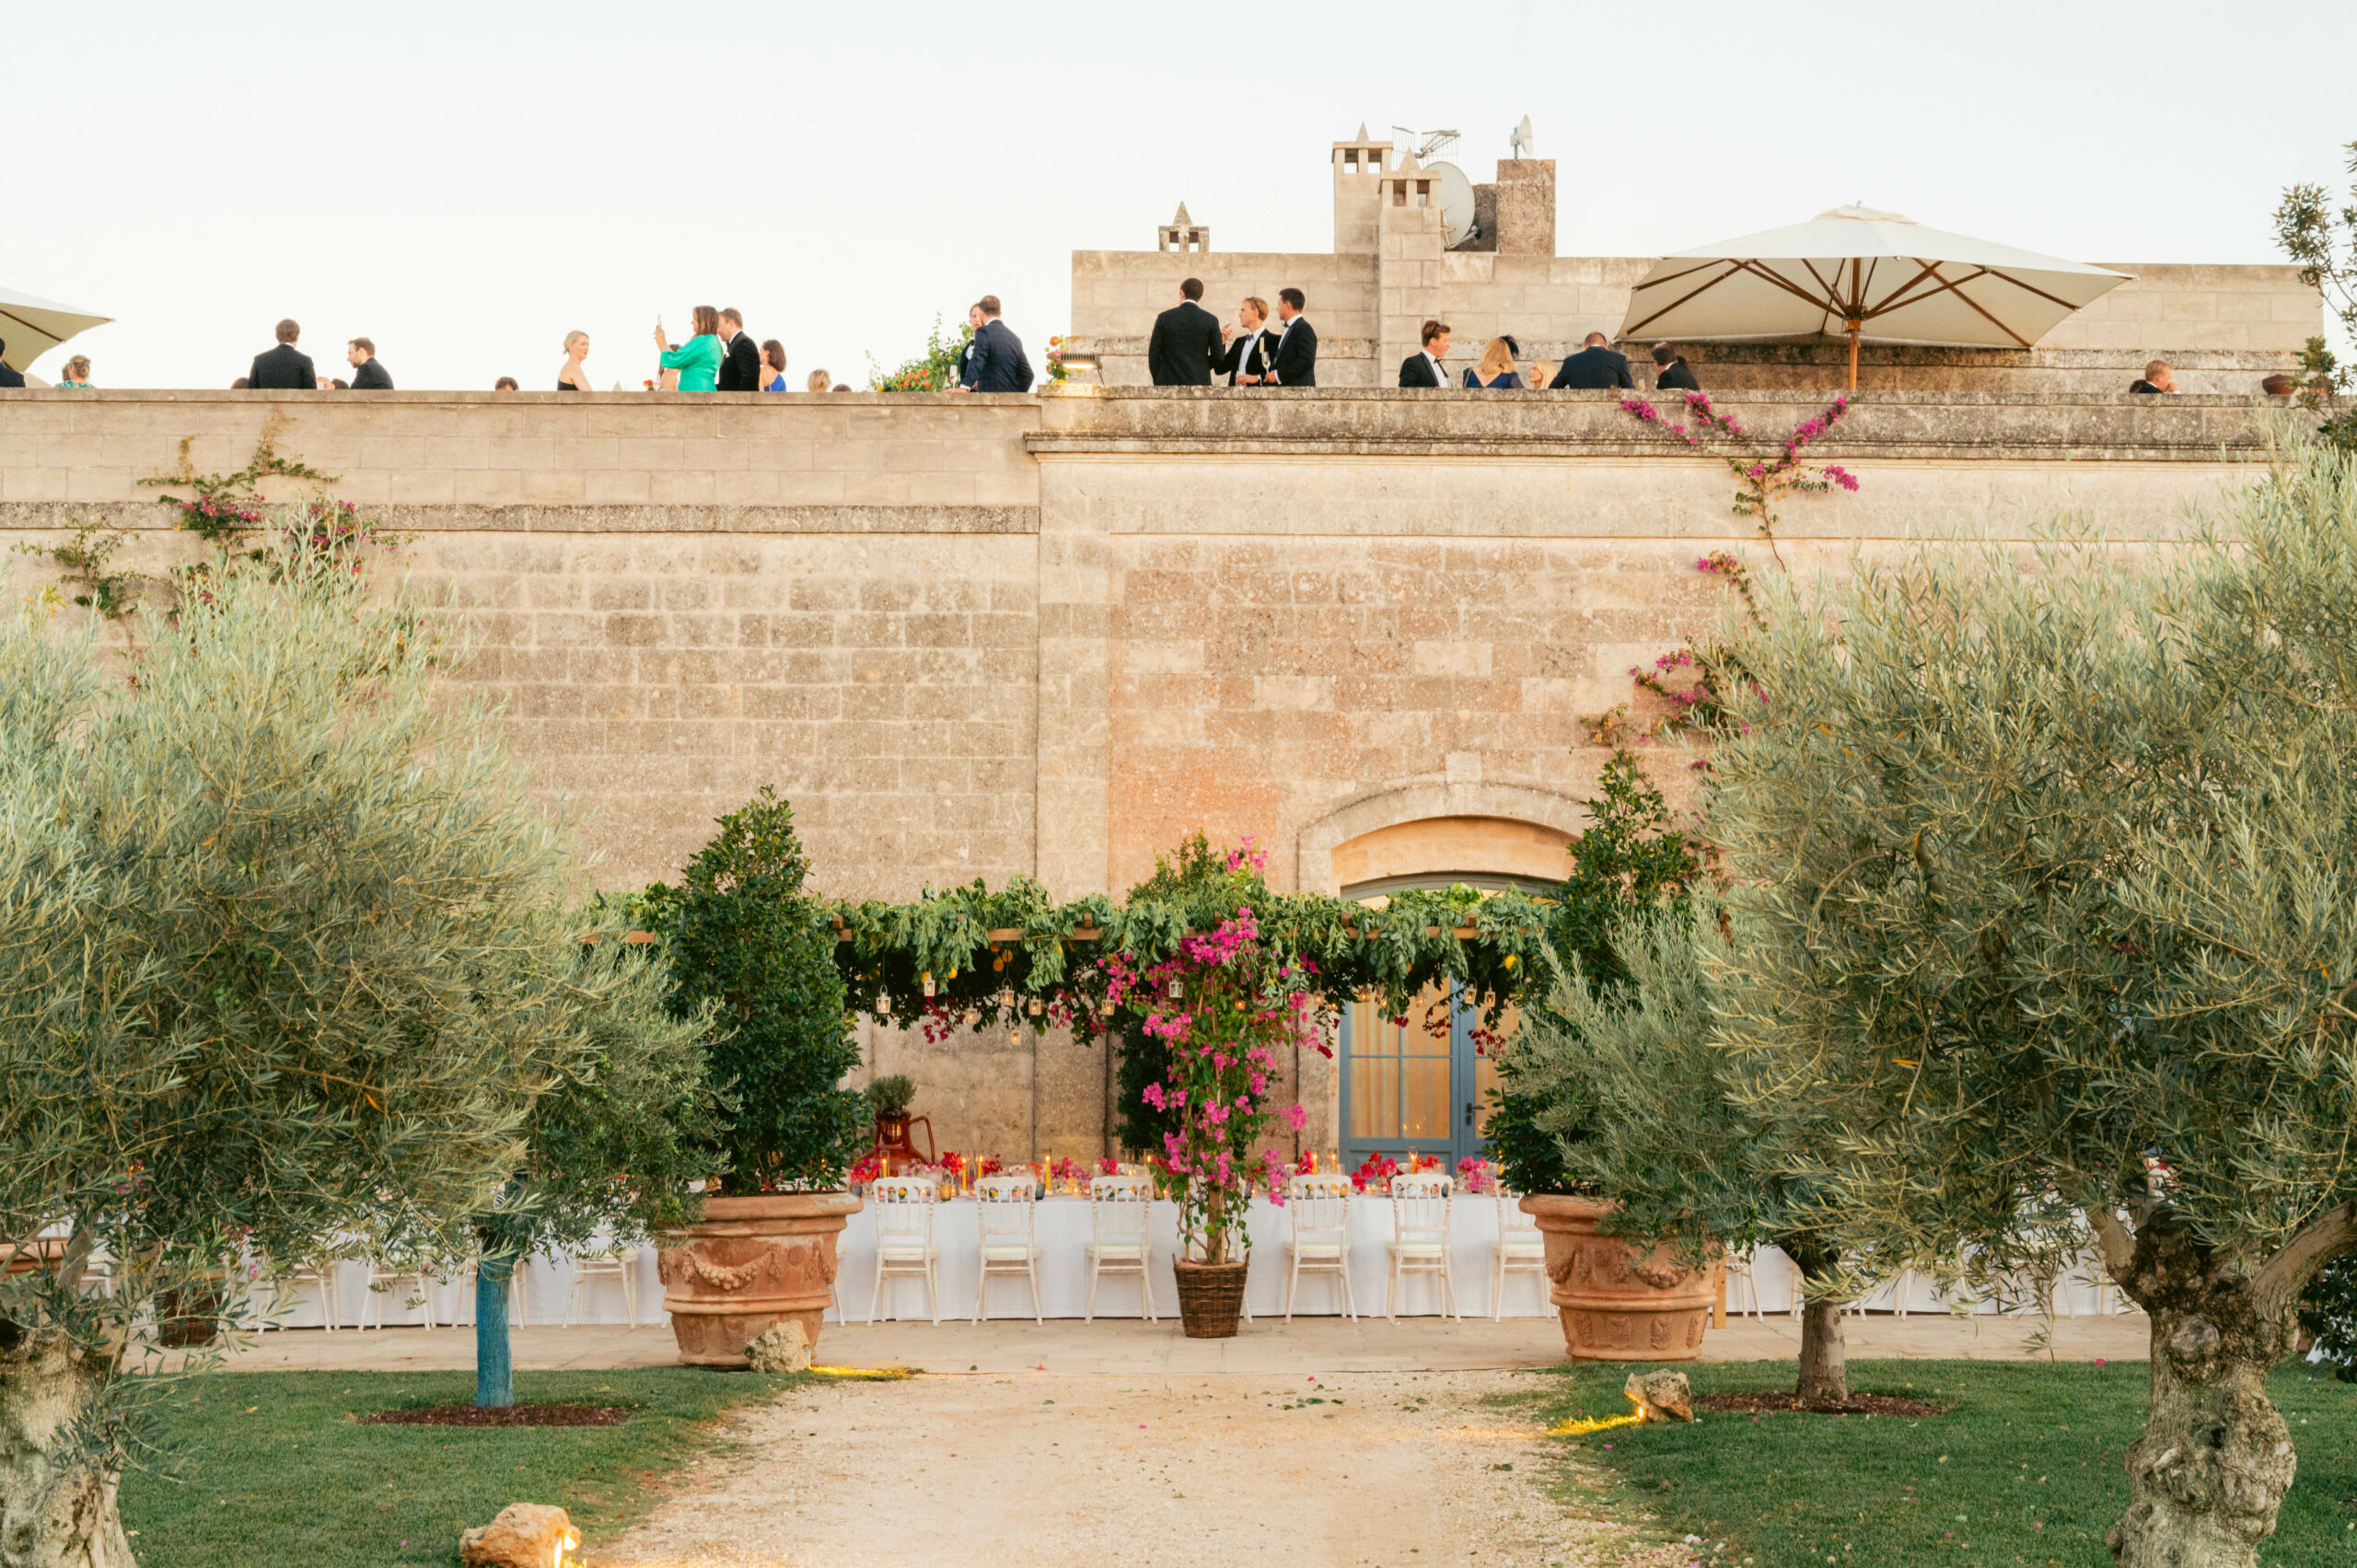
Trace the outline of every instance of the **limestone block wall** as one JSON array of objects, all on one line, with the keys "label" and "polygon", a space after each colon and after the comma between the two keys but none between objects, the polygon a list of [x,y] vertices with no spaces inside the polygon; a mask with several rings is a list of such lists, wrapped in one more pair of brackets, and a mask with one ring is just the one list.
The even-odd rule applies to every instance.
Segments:
[{"label": "limestone block wall", "polygon": [[[1723,595],[1692,562],[1721,545],[1775,568],[1732,500],[1724,466],[1646,432],[1604,394],[1174,390],[1099,387],[1036,397],[29,392],[0,394],[0,544],[56,542],[85,522],[134,530],[123,564],[153,572],[195,549],[136,480],[174,469],[183,436],[200,470],[240,468],[274,416],[281,446],[412,539],[399,556],[413,587],[470,641],[453,690],[504,703],[503,723],[545,796],[577,813],[603,887],[671,877],[726,810],[768,782],[795,802],[820,886],[849,896],[909,897],[928,884],[1038,875],[1060,896],[1127,889],[1187,831],[1262,838],[1276,886],[1318,888],[1444,871],[1544,875],[1604,761],[1577,722],[1630,696],[1627,672],[1711,624]],[[1777,552],[1793,571],[1831,570],[1929,528],[1976,527],[2015,538],[2061,509],[2087,514],[2123,540],[2163,540],[2247,472],[2258,437],[2248,398],[1867,393],[1818,452],[1860,474],[1862,491],[1786,502]],[[911,1072],[945,1142],[960,1149],[1089,1153],[1107,1127],[1102,1055],[1061,1039],[920,1040],[879,1032],[867,1070]],[[1820,396],[1734,391],[1725,401],[1754,431],[1778,435],[1822,407]],[[1314,1144],[1332,1144],[1333,1073],[1315,1057],[1302,1067]],[[0,571],[19,598],[57,575],[41,557],[3,552]]]}]

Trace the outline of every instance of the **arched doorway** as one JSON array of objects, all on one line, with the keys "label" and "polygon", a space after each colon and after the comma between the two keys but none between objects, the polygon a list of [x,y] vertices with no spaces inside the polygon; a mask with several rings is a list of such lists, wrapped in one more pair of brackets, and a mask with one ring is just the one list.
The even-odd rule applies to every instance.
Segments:
[{"label": "arched doorway", "polygon": [[[1352,1170],[1377,1153],[1405,1166],[1412,1154],[1438,1159],[1449,1167],[1486,1152],[1486,1127],[1494,1087],[1494,1048],[1514,1028],[1512,1011],[1486,1026],[1465,997],[1447,987],[1431,987],[1412,1001],[1404,1016],[1388,1016],[1379,1001],[1362,999],[1344,1009],[1338,1046],[1335,1122],[1342,1167]],[[1343,898],[1372,902],[1409,888],[1464,885],[1481,890],[1549,891],[1566,875],[1569,832],[1559,826],[1507,819],[1451,816],[1389,824],[1340,842],[1331,851],[1334,878]]]}]

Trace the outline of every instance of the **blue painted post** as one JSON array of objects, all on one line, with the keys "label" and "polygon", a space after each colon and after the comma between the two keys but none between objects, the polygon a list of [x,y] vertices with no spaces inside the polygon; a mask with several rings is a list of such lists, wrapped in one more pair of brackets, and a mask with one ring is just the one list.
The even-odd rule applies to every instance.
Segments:
[{"label": "blue painted post", "polygon": [[514,1255],[484,1256],[478,1264],[475,1311],[477,1333],[477,1406],[487,1408],[512,1406],[515,1402],[508,1313],[508,1286],[518,1260]]}]

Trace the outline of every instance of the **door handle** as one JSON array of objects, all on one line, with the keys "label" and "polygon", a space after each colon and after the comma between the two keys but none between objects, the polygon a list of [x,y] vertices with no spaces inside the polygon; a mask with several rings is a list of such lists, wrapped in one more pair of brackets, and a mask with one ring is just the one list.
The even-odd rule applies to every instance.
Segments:
[{"label": "door handle", "polygon": [[1475,1103],[1469,1100],[1464,1103],[1464,1125],[1469,1128],[1474,1125]]}]

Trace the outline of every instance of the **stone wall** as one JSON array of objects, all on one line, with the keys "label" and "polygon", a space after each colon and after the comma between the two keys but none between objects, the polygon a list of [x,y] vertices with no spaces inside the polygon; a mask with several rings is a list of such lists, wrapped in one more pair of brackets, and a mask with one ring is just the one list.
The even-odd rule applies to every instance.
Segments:
[{"label": "stone wall", "polygon": [[[1261,836],[1276,886],[1323,889],[1434,872],[1546,876],[1603,761],[1577,722],[1628,697],[1627,671],[1706,627],[1723,601],[1693,560],[1724,545],[1770,565],[1718,460],[1664,442],[1600,394],[1092,389],[1034,397],[32,392],[0,394],[0,544],[56,542],[85,522],[133,529],[125,564],[152,571],[194,550],[137,480],[174,469],[183,436],[199,470],[237,470],[273,415],[283,449],[339,478],[333,489],[415,537],[401,554],[414,588],[463,624],[473,648],[453,689],[504,703],[505,726],[549,797],[569,796],[605,887],[672,876],[718,817],[766,782],[794,800],[820,885],[842,895],[907,898],[926,885],[1035,874],[1061,896],[1126,889],[1185,832]],[[1861,475],[1862,491],[1787,502],[1778,548],[1793,570],[1829,569],[1925,528],[1979,527],[2015,539],[2060,510],[2088,514],[2122,540],[2169,538],[2256,453],[2249,399],[1866,394],[1819,452]],[[872,1068],[912,1073],[945,1143],[966,1150],[1089,1152],[1105,1129],[1103,1058],[1063,1040],[918,1042],[872,1039]],[[1776,434],[1817,412],[1821,400],[1762,392],[1726,398],[1751,429]],[[1313,1058],[1303,1074],[1318,1145],[1331,1144],[1332,1074]],[[55,575],[41,557],[2,553],[9,594],[22,598]]]}]

